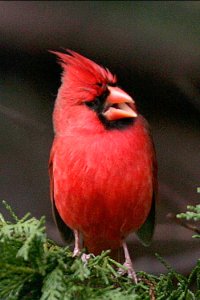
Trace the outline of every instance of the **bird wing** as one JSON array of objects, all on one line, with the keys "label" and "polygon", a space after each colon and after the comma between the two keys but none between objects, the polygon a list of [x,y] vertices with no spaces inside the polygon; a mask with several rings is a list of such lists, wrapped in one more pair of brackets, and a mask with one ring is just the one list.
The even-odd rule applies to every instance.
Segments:
[{"label": "bird wing", "polygon": [[50,183],[50,192],[52,207],[52,211],[54,219],[55,222],[61,235],[63,239],[64,240],[69,243],[73,240],[73,233],[71,229],[66,225],[59,214],[55,204],[54,193],[54,182],[53,165],[54,147],[54,145],[53,145],[50,156],[49,164],[48,169],[49,169]]},{"label": "bird wing", "polygon": [[144,246],[149,246],[152,240],[152,239],[154,232],[155,227],[156,207],[157,191],[158,187],[157,178],[157,165],[155,149],[154,144],[150,133],[150,137],[152,145],[152,154],[153,154],[152,158],[153,164],[152,163],[153,169],[153,185],[152,202],[150,211],[148,216],[145,222],[144,223],[136,233],[136,234],[141,242]]},{"label": "bird wing", "polygon": [[153,193],[152,203],[150,211],[148,216],[145,222],[136,233],[136,234],[141,242],[144,246],[149,246],[151,242],[153,236],[155,225],[155,209],[156,205],[155,196]]}]

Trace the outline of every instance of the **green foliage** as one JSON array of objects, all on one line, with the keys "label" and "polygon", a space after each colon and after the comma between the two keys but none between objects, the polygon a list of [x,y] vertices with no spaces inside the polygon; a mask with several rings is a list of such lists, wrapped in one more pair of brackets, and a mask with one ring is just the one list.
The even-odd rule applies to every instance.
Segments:
[{"label": "green foliage", "polygon": [[187,207],[188,211],[185,213],[181,213],[176,216],[179,218],[183,218],[187,220],[189,220],[200,221],[200,204],[195,206],[188,205]]},{"label": "green foliage", "polygon": [[[182,219],[186,219],[187,221],[191,220],[192,221],[196,221],[194,222],[200,221],[200,204],[195,206],[188,205],[187,208],[188,211],[184,212],[186,213],[181,213],[177,215],[177,218]],[[193,227],[193,230],[197,232],[198,234],[192,236],[195,238],[200,238],[200,233],[199,235],[200,230],[200,229],[199,229],[195,227]],[[191,229],[192,229],[191,225],[190,228]]]},{"label": "green foliage", "polygon": [[[48,240],[45,231],[45,222],[44,218],[38,220],[28,215],[21,219],[16,216],[7,204],[7,208],[10,212],[13,218],[13,222],[6,221],[2,215],[0,215],[0,300],[69,300],[73,299],[82,300],[88,299],[117,300],[184,300],[200,299],[200,261],[198,261],[196,266],[192,271],[188,278],[176,273],[159,255],[158,258],[168,269],[168,274],[164,275],[156,276],[142,272],[138,273],[139,282],[136,286],[130,279],[125,276],[121,276],[117,271],[118,268],[124,267],[109,257],[109,251],[104,252],[100,255],[95,257],[91,257],[87,264],[83,263],[81,258],[73,258],[72,253],[68,247],[61,247],[57,245],[52,241]],[[190,288],[196,284],[195,291]]]}]

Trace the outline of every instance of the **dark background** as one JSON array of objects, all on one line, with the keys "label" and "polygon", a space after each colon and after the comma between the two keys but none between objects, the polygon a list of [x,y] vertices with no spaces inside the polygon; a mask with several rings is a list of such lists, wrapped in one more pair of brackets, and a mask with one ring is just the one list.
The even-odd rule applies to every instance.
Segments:
[{"label": "dark background", "polygon": [[50,49],[57,50],[63,48],[73,49],[107,67],[116,74],[122,87],[133,96],[141,113],[147,118],[151,126],[156,148],[159,167],[159,200],[157,216],[158,223],[153,244],[150,248],[143,248],[132,235],[129,239],[132,257],[136,257],[135,265],[137,270],[146,270],[154,273],[167,271],[154,256],[155,251],[161,255],[177,270],[187,273],[199,257],[199,242],[191,239],[192,233],[167,219],[166,214],[185,211],[186,205],[199,203],[200,195],[196,193],[200,183],[200,97],[199,93],[200,71],[200,1],[193,1],[67,1],[0,1],[0,138],[1,142],[0,153],[0,199],[6,199],[21,217],[29,210],[36,217],[46,215],[49,236],[59,241],[59,235],[52,221],[49,197],[49,186],[47,165],[53,134],[51,118],[54,102],[60,82],[60,68],[56,63],[56,58],[46,50]]}]

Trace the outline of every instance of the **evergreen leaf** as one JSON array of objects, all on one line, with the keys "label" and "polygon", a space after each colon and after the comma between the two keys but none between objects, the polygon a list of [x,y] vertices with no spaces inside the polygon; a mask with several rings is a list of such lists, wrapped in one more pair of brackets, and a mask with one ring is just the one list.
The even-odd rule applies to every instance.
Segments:
[{"label": "evergreen leaf", "polygon": [[[60,247],[46,237],[45,218],[38,220],[27,213],[21,220],[17,216],[13,217],[13,222],[7,221],[0,213],[0,300],[89,300],[152,300],[187,300],[200,299],[200,260],[187,278],[178,273],[161,257],[158,254],[157,257],[166,268],[169,273],[157,276],[143,272],[138,272],[139,283],[137,285],[133,283],[131,279],[118,273],[118,268],[124,268],[122,265],[109,257],[109,251],[104,251],[98,256],[92,256],[87,263],[82,261],[81,257],[74,258],[71,251],[68,247]],[[9,207],[10,212],[13,210]]]}]

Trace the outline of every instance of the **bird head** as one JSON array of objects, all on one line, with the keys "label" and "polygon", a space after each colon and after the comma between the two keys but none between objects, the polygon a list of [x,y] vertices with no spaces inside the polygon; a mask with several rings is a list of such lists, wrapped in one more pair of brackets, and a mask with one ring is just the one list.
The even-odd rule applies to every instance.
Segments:
[{"label": "bird head", "polygon": [[67,50],[67,54],[58,52],[50,51],[58,56],[61,65],[63,69],[62,84],[59,90],[54,111],[54,128],[56,132],[64,133],[70,128],[95,129],[95,131],[105,129],[113,129],[126,127],[133,123],[135,118],[137,117],[137,113],[134,101],[127,93],[117,86],[117,80],[116,76],[111,74],[109,70],[99,65],[85,57],[71,50]]}]

